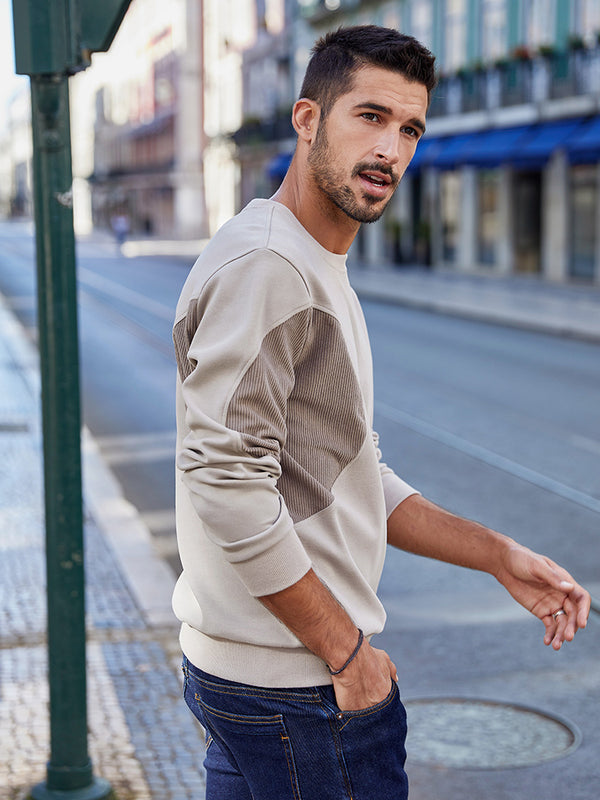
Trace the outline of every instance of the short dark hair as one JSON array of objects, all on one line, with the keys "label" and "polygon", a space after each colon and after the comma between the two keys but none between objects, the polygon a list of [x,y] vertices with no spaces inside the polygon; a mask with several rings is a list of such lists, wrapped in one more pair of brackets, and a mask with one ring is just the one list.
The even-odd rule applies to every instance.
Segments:
[{"label": "short dark hair", "polygon": [[326,117],[337,99],[352,90],[355,73],[361,68],[369,65],[376,66],[400,73],[409,80],[422,84],[426,87],[429,100],[437,82],[434,66],[435,58],[430,51],[413,37],[389,28],[372,25],[361,25],[341,28],[328,33],[317,41],[313,47],[301,90],[301,97],[315,101],[320,105],[322,118]]}]

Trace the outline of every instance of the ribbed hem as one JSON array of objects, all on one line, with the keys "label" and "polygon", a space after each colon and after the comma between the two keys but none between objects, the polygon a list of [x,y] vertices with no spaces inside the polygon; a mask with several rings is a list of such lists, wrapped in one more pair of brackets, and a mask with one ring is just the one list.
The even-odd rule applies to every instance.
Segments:
[{"label": "ribbed hem", "polygon": [[291,688],[317,686],[331,684],[331,677],[324,662],[305,648],[269,647],[212,638],[184,623],[181,628],[180,643],[183,652],[190,662],[203,671],[230,681],[270,688]]},{"label": "ribbed hem", "polygon": [[269,530],[270,540],[280,537],[268,548],[242,560],[232,557],[230,552],[226,556],[251,595],[257,597],[275,593],[287,588],[299,581],[310,570],[312,564],[286,513]]}]

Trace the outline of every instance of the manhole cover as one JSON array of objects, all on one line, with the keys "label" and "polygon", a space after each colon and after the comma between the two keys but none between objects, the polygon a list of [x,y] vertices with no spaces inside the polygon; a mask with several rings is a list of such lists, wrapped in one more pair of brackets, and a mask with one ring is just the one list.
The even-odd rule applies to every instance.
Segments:
[{"label": "manhole cover", "polygon": [[563,719],[526,707],[484,700],[452,698],[406,701],[408,724],[407,751],[410,762],[456,768],[493,769],[529,766],[565,756],[579,746],[581,735],[577,728]]}]

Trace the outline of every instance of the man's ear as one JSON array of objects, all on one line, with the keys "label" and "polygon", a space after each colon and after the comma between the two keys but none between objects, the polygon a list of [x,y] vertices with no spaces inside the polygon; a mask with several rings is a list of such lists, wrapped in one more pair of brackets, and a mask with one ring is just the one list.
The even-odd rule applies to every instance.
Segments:
[{"label": "man's ear", "polygon": [[301,98],[295,103],[292,113],[292,124],[299,138],[308,144],[312,144],[316,135],[319,123],[320,115],[320,106],[315,102],[305,98]]}]

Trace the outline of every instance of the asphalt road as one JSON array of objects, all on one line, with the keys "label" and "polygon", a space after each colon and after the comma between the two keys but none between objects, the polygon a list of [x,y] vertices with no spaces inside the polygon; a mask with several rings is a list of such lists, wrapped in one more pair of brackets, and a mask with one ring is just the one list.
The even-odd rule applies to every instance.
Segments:
[{"label": "asphalt road", "polygon": [[[600,346],[387,305],[369,302],[363,305],[372,340],[376,394],[376,424],[386,461],[430,498],[456,512],[483,521],[559,561],[600,597],[598,566],[600,505]],[[596,711],[600,694],[600,647],[596,617],[583,636],[557,654],[542,646],[542,625],[517,606],[490,576],[390,551],[381,584],[381,595],[388,612],[386,631],[377,640],[396,661],[414,735],[409,754],[412,800],[463,800],[469,798],[528,800],[595,800],[600,773],[596,756],[600,745],[600,724]],[[157,549],[178,572],[174,540],[173,473],[175,363],[170,345],[173,308],[193,259],[158,257],[123,258],[109,239],[99,238],[78,244],[79,266],[82,409],[84,419],[127,496],[148,523]],[[492,769],[475,769],[468,759],[483,746],[490,719],[478,738],[472,715],[488,706],[452,706],[466,714],[457,732],[440,704],[432,710],[444,726],[437,740],[426,723],[427,741],[419,745],[419,698],[486,698],[535,708],[533,735],[521,740],[512,722],[500,730],[500,740],[517,744],[526,755],[534,740],[542,745],[542,755],[535,755],[526,769],[519,768],[492,743],[501,761]],[[35,338],[33,246],[29,227],[0,224],[0,290]],[[544,763],[544,753],[555,738],[544,739],[541,723],[547,713],[562,713],[584,732],[576,751],[556,763]],[[451,766],[464,734],[467,768]],[[442,754],[440,765],[427,749],[434,739]]]}]

